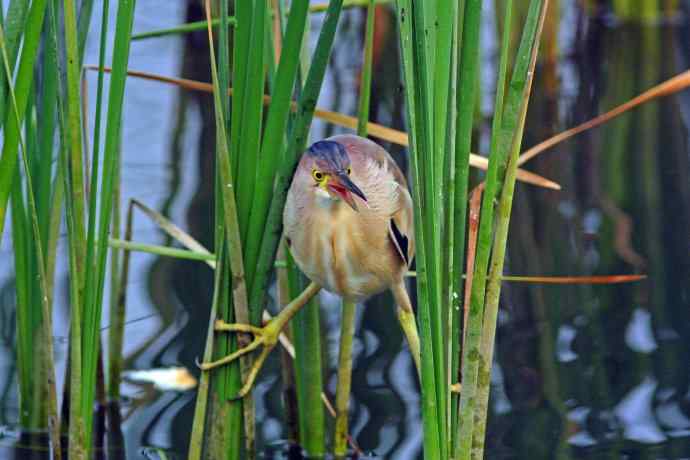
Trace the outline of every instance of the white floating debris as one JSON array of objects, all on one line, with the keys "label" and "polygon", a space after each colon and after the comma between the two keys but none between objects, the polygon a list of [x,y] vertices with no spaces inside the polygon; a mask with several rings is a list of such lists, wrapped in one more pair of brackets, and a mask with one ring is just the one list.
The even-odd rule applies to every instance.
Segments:
[{"label": "white floating debris", "polygon": [[646,377],[641,383],[634,388],[619,402],[614,411],[623,426],[625,438],[646,444],[654,444],[662,442],[666,440],[666,436],[657,424],[657,420],[653,413],[653,399],[657,384],[656,380],[650,377]]},{"label": "white floating debris", "polygon": [[195,388],[197,384],[196,378],[190,374],[188,370],[184,367],[173,367],[169,368],[164,368],[144,370],[128,371],[123,374],[125,378],[133,382],[148,383],[152,383],[154,387],[162,391],[186,391]]},{"label": "white floating debris", "polygon": [[569,325],[562,325],[558,331],[556,350],[557,357],[560,362],[570,362],[575,360],[579,357],[572,349],[573,342],[577,334],[577,330],[573,327]]},{"label": "white floating debris", "polygon": [[656,350],[658,346],[653,333],[652,320],[651,313],[646,310],[641,308],[636,308],[626,330],[625,337],[626,344],[633,350],[642,353],[650,353]]}]

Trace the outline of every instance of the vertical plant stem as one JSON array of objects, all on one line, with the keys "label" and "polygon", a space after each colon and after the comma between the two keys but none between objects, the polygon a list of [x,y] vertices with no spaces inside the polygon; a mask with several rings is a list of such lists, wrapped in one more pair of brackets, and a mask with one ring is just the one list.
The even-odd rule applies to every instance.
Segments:
[{"label": "vertical plant stem", "polygon": [[[114,402],[120,400],[120,383],[123,366],[122,348],[124,336],[124,324],[126,308],[127,288],[131,251],[125,248],[122,253],[122,258],[120,266],[120,272],[117,278],[117,289],[116,294],[111,300],[110,311],[108,341],[109,344],[108,349],[109,355],[108,359],[107,390],[108,398]],[[131,201],[128,206],[126,217],[124,239],[126,241],[131,241],[133,229],[133,217],[134,205]]]},{"label": "vertical plant stem", "polygon": [[[225,234],[230,266],[232,273],[232,294],[235,320],[241,323],[249,324],[249,313],[246,283],[245,279],[242,246],[233,178],[228,147],[229,145],[226,131],[225,116],[221,99],[222,92],[220,88],[213,41],[211,18],[210,0],[206,0],[205,4],[211,60],[211,65],[214,88],[214,101],[216,124],[217,146],[217,166],[219,173],[221,196],[216,198],[222,200],[223,222],[225,226]],[[252,395],[251,390],[243,400],[243,404],[247,454],[250,458],[254,456],[254,413]],[[251,359],[248,354],[240,359],[240,367],[244,376],[248,375],[251,365]]]},{"label": "vertical plant stem", "polygon": [[[302,447],[309,456],[318,457],[325,455],[325,418],[322,401],[320,396],[323,389],[319,303],[316,296],[296,314],[291,323],[292,335],[294,339],[295,356],[294,367],[296,379],[298,402],[300,443]],[[298,270],[289,252],[287,252],[288,270],[288,276],[291,298],[296,298],[303,289],[305,277]]]},{"label": "vertical plant stem", "polygon": [[434,354],[431,304],[435,299],[430,281],[433,276],[429,269],[431,264],[426,255],[434,250],[425,243],[428,230],[423,221],[430,211],[424,200],[425,193],[424,180],[430,180],[424,167],[425,160],[421,156],[421,151],[431,152],[426,139],[429,123],[425,123],[427,117],[420,117],[419,112],[423,109],[422,92],[414,82],[418,68],[426,64],[415,51],[415,43],[418,38],[414,33],[415,16],[413,12],[413,4],[411,0],[397,0],[397,5],[403,73],[405,85],[407,115],[410,140],[410,158],[413,180],[412,194],[415,204],[414,211],[417,271],[418,317],[420,328],[420,334],[422,365],[422,404],[424,439],[424,454],[426,459],[442,459],[440,425],[444,423],[445,418],[440,416],[437,397],[436,366],[442,365]]},{"label": "vertical plant stem", "polygon": [[[0,237],[2,237],[4,226],[6,209],[15,173],[15,168],[17,163],[21,133],[20,126],[24,116],[30,93],[33,88],[34,65],[39,47],[39,41],[47,0],[36,0],[31,5],[25,25],[21,56],[13,90],[15,94],[13,102],[5,109],[2,155],[0,157]],[[5,66],[9,66],[9,56],[3,58]],[[11,73],[6,75],[6,81],[11,82]]]},{"label": "vertical plant stem", "polygon": [[[27,213],[35,248],[39,291],[41,314],[38,350],[40,365],[43,369],[45,382],[40,386],[42,395],[47,401],[46,413],[53,457],[57,459],[61,459],[60,434],[60,421],[57,414],[57,400],[53,346],[52,309],[50,304],[47,283],[46,266],[38,217],[38,213],[29,163],[28,153],[19,132],[17,140],[21,146],[22,158],[27,185],[28,209]],[[11,75],[5,40],[4,29],[0,26],[0,46],[2,53],[2,61],[7,81],[11,82]],[[9,109],[18,129],[21,123],[15,91],[12,84],[9,85],[10,101]],[[45,3],[41,10],[45,11]],[[19,191],[19,183],[17,183],[17,191]],[[41,12],[41,21],[42,23],[43,12]]]},{"label": "vertical plant stem", "polygon": [[[113,56],[113,70],[111,75],[102,170],[101,177],[100,200],[97,231],[90,229],[89,235],[98,235],[98,241],[87,241],[87,246],[95,245],[94,266],[90,266],[87,254],[87,270],[84,305],[83,356],[82,362],[84,379],[82,391],[82,408],[85,418],[85,445],[87,449],[91,447],[93,413],[91,409],[93,405],[100,340],[100,326],[107,254],[108,250],[108,233],[110,229],[112,214],[112,206],[120,154],[120,142],[127,67],[128,63],[135,4],[136,0],[121,0],[118,5]],[[78,59],[76,43],[71,45],[73,58]],[[76,111],[79,105],[70,100],[70,107],[76,105]],[[74,77],[78,83],[78,72]],[[94,275],[88,276],[92,270]]]},{"label": "vertical plant stem", "polygon": [[[329,59],[342,6],[342,0],[331,0],[317,43],[304,87],[300,97],[296,117],[294,121],[287,150],[283,160],[276,171],[274,191],[271,200],[268,215],[264,225],[258,228],[253,228],[258,232],[263,232],[256,264],[249,260],[252,266],[256,265],[256,275],[252,277],[250,296],[253,305],[265,305],[267,289],[280,235],[280,231],[282,224],[282,214],[289,185],[295,168],[301,154],[306,146],[309,128],[314,115],[314,111]],[[287,51],[283,49],[283,57]]]},{"label": "vertical plant stem", "polygon": [[[459,376],[461,342],[460,331],[464,326],[460,321],[462,291],[461,276],[465,258],[465,250],[469,163],[474,117],[475,104],[477,100],[477,78],[479,65],[481,0],[467,0],[462,9],[462,15],[458,18],[459,46],[457,65],[457,92],[455,101],[457,113],[455,137],[454,172],[452,192],[454,195],[452,199],[453,205],[447,212],[450,223],[448,233],[452,232],[453,248],[452,261],[448,270],[450,274],[448,300],[451,305],[452,316],[450,321],[451,327],[450,339],[452,344],[451,350],[450,379],[453,384]],[[452,401],[450,430],[451,446],[451,453],[458,442],[458,426],[459,397],[453,394]]]},{"label": "vertical plant stem", "polygon": [[[11,0],[8,7],[6,16],[3,20],[3,24],[8,58],[8,65],[11,70],[14,70],[22,34],[25,30],[25,23],[29,6],[29,2],[22,0]],[[4,69],[0,74],[0,115],[5,114],[7,107],[7,86],[11,79],[7,77]]]},{"label": "vertical plant stem", "polygon": [[[483,272],[485,274],[488,254],[485,252],[476,266],[473,258],[473,266],[468,266],[468,270],[473,270],[471,287],[472,291],[465,294],[465,299],[469,299],[469,304],[465,306],[462,357],[462,389],[458,404],[458,420],[454,445],[454,456],[459,459],[463,455],[469,456],[469,444],[472,440],[467,438],[473,424],[473,407],[476,384],[478,364],[475,359],[469,363],[468,342],[476,347],[482,324],[483,298],[480,303],[475,299],[479,290],[483,296],[484,283],[483,279],[481,288],[477,287],[474,279],[481,271],[480,267],[484,267]],[[503,108],[503,103],[510,43],[510,24],[512,24],[512,2],[505,2],[504,24],[508,25],[504,30],[496,88],[496,96],[492,129],[491,159],[493,171],[486,181],[495,184],[500,152],[497,152],[497,142],[502,120]],[[483,201],[490,206],[484,205],[481,216],[481,225],[484,225],[483,232],[490,232],[493,215],[493,200],[487,200],[485,195]],[[476,357],[478,353],[471,355]],[[490,249],[485,247],[485,251]]]},{"label": "vertical plant stem", "polygon": [[[334,456],[344,456],[347,451],[348,421],[348,411],[351,385],[352,363],[352,343],[354,334],[356,307],[356,303],[342,299],[342,310],[339,359],[337,374],[336,403],[336,416],[334,442]],[[367,136],[367,126],[369,115],[369,106],[371,87],[372,72],[375,7],[374,0],[370,0],[367,11],[367,16],[364,51],[364,58],[362,67],[359,103],[357,134],[363,137]]]},{"label": "vertical plant stem", "polygon": [[[88,330],[85,317],[86,309],[80,300],[85,300],[89,297],[85,291],[87,280],[95,275],[92,265],[93,247],[86,242],[85,225],[83,163],[81,129],[79,79],[79,65],[77,59],[76,28],[76,7],[73,0],[65,0],[63,4],[65,28],[64,26],[67,63],[67,90],[65,122],[63,141],[69,152],[69,166],[66,170],[69,187],[68,197],[71,223],[70,244],[73,254],[70,270],[71,276],[75,278],[75,285],[80,294],[72,293],[70,316],[70,430],[69,457],[79,459],[87,458],[90,445],[90,425],[93,403],[87,403],[83,398],[88,397],[90,391],[84,387],[90,382],[84,374],[84,363],[87,362],[83,332]],[[95,367],[92,381],[95,387]],[[93,190],[94,200],[97,192]]]},{"label": "vertical plant stem", "polygon": [[[258,168],[256,180],[258,184],[268,184],[272,182],[280,163],[280,155],[284,147],[285,134],[291,109],[291,99],[297,76],[299,62],[298,58],[305,33],[306,20],[308,16],[309,0],[294,0],[291,4],[283,45],[280,51],[280,59],[276,73],[274,89],[269,107],[260,154],[261,161]],[[247,266],[247,277],[252,285],[255,277],[261,242],[273,191],[271,187],[263,185],[256,188],[253,198],[245,251]]]},{"label": "vertical plant stem", "polygon": [[[237,179],[237,200],[238,218],[242,240],[247,242],[247,233],[250,221],[250,214],[255,188],[255,182],[257,175],[263,116],[263,98],[265,78],[264,45],[267,10],[267,0],[255,0],[250,24],[247,24],[246,29],[250,29],[250,48],[257,52],[247,54],[246,69],[246,82],[233,81],[234,86],[245,84],[245,97],[241,104],[241,131],[232,133],[232,135],[239,134],[239,149],[234,152],[242,152],[242,155],[234,155],[234,159],[240,157],[241,175],[239,169],[234,172]],[[261,306],[250,306],[252,324],[258,324],[262,310]],[[237,108],[233,102],[233,109]]]},{"label": "vertical plant stem", "polygon": [[352,345],[355,325],[356,303],[343,300],[342,307],[339,360],[338,363],[338,375],[336,395],[336,415],[334,445],[334,455],[337,457],[343,457],[347,452],[348,418],[348,413],[351,384],[352,360]]},{"label": "vertical plant stem", "polygon": [[[284,347],[280,350],[281,356],[281,362],[283,393],[283,404],[285,409],[284,418],[287,434],[286,438],[288,443],[296,446],[299,442],[299,415],[296,380],[296,374],[290,354]],[[283,308],[289,303],[292,297],[290,291],[288,267],[281,267],[276,269],[277,287],[277,302]],[[286,261],[287,253],[284,242],[281,242],[278,251],[278,258]],[[294,342],[295,334],[290,334],[290,339]],[[294,324],[294,318],[291,324]]]},{"label": "vertical plant stem", "polygon": [[358,117],[357,134],[363,137],[367,137],[367,126],[369,119],[369,110],[372,76],[373,54],[373,42],[375,22],[375,0],[369,0],[367,11],[365,39],[364,56],[360,81],[360,94],[358,108]]},{"label": "vertical plant stem", "polygon": [[[200,381],[197,390],[197,395],[192,426],[188,456],[188,460],[201,460],[204,452],[204,430],[206,421],[210,382],[210,373],[201,373]],[[222,264],[216,264],[216,268],[214,278],[214,289],[203,359],[206,362],[213,360],[214,339],[215,335],[214,324],[217,317],[221,285]],[[216,252],[219,261],[224,259],[225,246],[222,244]]]},{"label": "vertical plant stem", "polygon": [[[480,340],[483,328],[487,327],[484,321],[484,308],[487,267],[492,244],[491,237],[493,227],[494,201],[499,189],[504,183],[506,164],[515,139],[520,132],[519,123],[521,112],[529,94],[526,90],[528,86],[532,56],[538,46],[539,19],[543,1],[533,0],[530,4],[521,42],[515,62],[510,88],[498,130],[493,132],[492,151],[482,204],[475,270],[472,288],[468,330],[463,351],[462,376],[462,388],[460,406],[460,441],[458,445],[458,459],[476,458],[477,452],[481,452],[480,448],[475,449],[475,444],[479,440],[473,438],[476,423],[482,423],[476,406],[478,380],[481,375],[481,385],[489,385],[488,376],[491,363],[485,362],[480,350]],[[502,53],[508,53],[503,48]]]},{"label": "vertical plant stem", "polygon": [[[479,384],[477,394],[477,413],[475,417],[472,458],[478,460],[483,458],[486,422],[490,385],[491,364],[493,359],[496,325],[500,296],[501,282],[503,270],[518,161],[529,100],[541,35],[549,0],[538,2],[538,10],[531,9],[524,35],[530,39],[531,48],[528,56],[529,60],[527,71],[518,82],[522,93],[522,98],[516,127],[513,135],[509,161],[496,214],[496,225],[489,277],[480,348]],[[537,30],[533,29],[535,20]],[[536,14],[536,18],[531,15]]]}]

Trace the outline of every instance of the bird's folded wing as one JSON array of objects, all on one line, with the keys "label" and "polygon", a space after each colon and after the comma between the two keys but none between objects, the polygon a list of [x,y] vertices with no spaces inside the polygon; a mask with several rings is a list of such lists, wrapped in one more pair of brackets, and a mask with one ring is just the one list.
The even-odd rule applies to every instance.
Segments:
[{"label": "bird's folded wing", "polygon": [[397,211],[393,213],[389,222],[389,235],[392,242],[403,262],[409,267],[414,256],[414,251],[415,247],[414,240],[413,214],[411,197],[408,190],[404,187],[399,185],[398,190],[398,194],[399,206]]}]

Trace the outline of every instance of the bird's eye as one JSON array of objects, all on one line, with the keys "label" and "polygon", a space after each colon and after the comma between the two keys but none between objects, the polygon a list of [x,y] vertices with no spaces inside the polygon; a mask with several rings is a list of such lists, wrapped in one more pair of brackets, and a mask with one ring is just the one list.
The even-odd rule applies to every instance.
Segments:
[{"label": "bird's eye", "polygon": [[321,173],[323,172],[317,170],[313,170],[312,173],[313,178],[318,182],[321,182],[324,178],[324,173]]},{"label": "bird's eye", "polygon": [[351,171],[351,167],[348,167],[346,171],[347,173],[347,175],[351,175],[352,169]]}]

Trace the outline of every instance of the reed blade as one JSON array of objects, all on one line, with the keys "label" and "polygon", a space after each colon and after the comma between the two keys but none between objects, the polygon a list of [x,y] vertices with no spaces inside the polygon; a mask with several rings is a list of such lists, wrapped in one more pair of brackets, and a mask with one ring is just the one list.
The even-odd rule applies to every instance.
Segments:
[{"label": "reed blade", "polygon": [[251,304],[262,307],[265,305],[268,282],[273,269],[273,265],[282,227],[282,214],[289,185],[300,155],[306,147],[309,129],[314,114],[314,110],[329,60],[342,5],[342,0],[331,0],[316,46],[307,78],[300,98],[299,107],[290,137],[287,152],[276,173],[274,194],[272,198],[267,221],[264,227],[262,242],[257,264],[256,274],[253,278],[250,291]]},{"label": "reed blade", "polygon": [[[488,335],[493,343],[498,297],[485,304],[485,290],[489,257],[493,247],[491,281],[500,285],[501,273],[494,270],[499,266],[502,270],[510,208],[504,201],[509,198],[511,204],[517,161],[517,155],[519,151],[534,67],[539,46],[540,33],[548,1],[533,0],[530,5],[504,106],[497,101],[496,113],[501,113],[501,119],[494,124],[501,126],[493,132],[492,153],[482,202],[476,259],[474,272],[466,343],[463,352],[462,388],[460,406],[460,441],[456,450],[458,459],[479,459],[483,457],[484,435],[486,412],[482,397],[487,396],[490,380],[491,358],[484,350],[483,345]],[[498,227],[495,239],[491,244],[494,216],[506,228]],[[499,209],[494,207],[494,201],[500,190],[504,191]],[[502,47],[502,60],[506,59],[507,49]],[[507,21],[504,33],[509,33]]]}]

